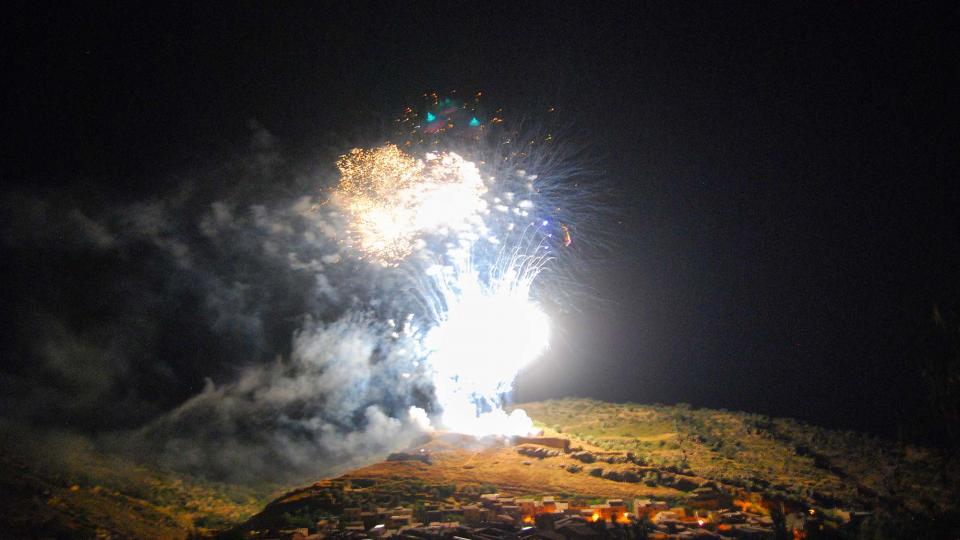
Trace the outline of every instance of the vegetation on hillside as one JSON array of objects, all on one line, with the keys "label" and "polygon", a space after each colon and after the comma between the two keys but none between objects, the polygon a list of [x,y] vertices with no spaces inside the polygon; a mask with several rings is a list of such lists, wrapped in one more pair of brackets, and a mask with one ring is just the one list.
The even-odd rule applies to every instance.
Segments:
[{"label": "vegetation on hillside", "polygon": [[231,526],[248,518],[262,508],[275,494],[277,486],[244,486],[212,482],[167,470],[133,462],[129,459],[101,452],[86,439],[64,435],[32,437],[21,432],[22,438],[3,440],[0,466],[0,513],[4,530],[16,537],[60,537],[83,538],[104,537],[127,538],[184,538]]},{"label": "vegetation on hillside", "polygon": [[864,526],[876,537],[894,537],[921,523],[925,531],[950,530],[959,523],[956,504],[960,475],[943,451],[892,442],[858,433],[827,430],[796,421],[745,413],[677,406],[615,404],[583,399],[562,399],[521,405],[547,434],[564,436],[593,455],[588,460],[576,452],[537,457],[520,447],[468,445],[434,436],[418,448],[432,457],[425,461],[385,461],[275,497],[277,485],[246,486],[217,483],[154,467],[103,452],[83,438],[66,436],[30,438],[25,431],[0,441],[0,508],[4,530],[15,536],[154,538],[184,538],[245,524],[242,528],[281,525],[309,526],[325,516],[338,514],[348,507],[368,509],[401,505],[422,509],[425,502],[474,497],[490,491],[527,496],[551,495],[589,499],[645,497],[682,501],[698,483],[710,481],[737,495],[759,495],[748,499],[830,509],[867,510],[875,514]]},{"label": "vegetation on hillside", "polygon": [[[606,450],[631,452],[655,466],[690,472],[695,475],[784,500],[804,501],[821,506],[860,509],[877,509],[936,518],[956,513],[956,496],[938,479],[946,462],[944,453],[933,449],[893,442],[859,433],[824,429],[793,420],[725,410],[696,409],[684,404],[672,406],[606,403],[587,399],[564,399],[519,405],[547,431],[564,433]],[[953,468],[947,472],[954,486],[960,485],[960,471]]]}]

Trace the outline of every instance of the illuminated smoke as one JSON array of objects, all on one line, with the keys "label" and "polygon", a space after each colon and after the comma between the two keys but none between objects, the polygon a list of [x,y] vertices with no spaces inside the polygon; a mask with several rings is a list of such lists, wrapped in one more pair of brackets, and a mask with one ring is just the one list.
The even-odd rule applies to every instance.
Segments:
[{"label": "illuminated smoke", "polygon": [[[28,256],[11,258],[22,276],[34,276],[33,260],[64,261],[48,268],[59,282],[75,288],[93,306],[112,298],[132,298],[130,302],[111,303],[105,317],[87,321],[54,316],[62,310],[24,277],[16,297],[29,325],[48,330],[10,345],[37,352],[23,357],[25,379],[11,378],[0,404],[26,422],[66,422],[96,432],[140,426],[116,445],[140,456],[156,454],[161,463],[218,478],[292,479],[324,474],[380,457],[434,426],[479,435],[525,433],[533,423],[522,411],[504,412],[516,373],[545,349],[552,329],[539,305],[564,305],[565,290],[581,290],[582,283],[563,274],[582,260],[582,249],[591,241],[563,223],[583,224],[572,214],[595,215],[579,188],[548,159],[557,153],[498,143],[490,139],[436,137],[405,152],[391,145],[351,151],[336,162],[341,174],[325,197],[318,197],[314,166],[288,162],[267,133],[259,130],[255,155],[188,180],[170,195],[117,206],[92,198],[83,204],[4,194],[0,206],[13,217],[0,232],[4,247]],[[67,272],[79,256],[92,257],[99,271],[76,276]],[[538,274],[550,254],[549,276]],[[198,394],[197,380],[209,376],[210,380]],[[174,329],[177,349],[166,346]]]}]

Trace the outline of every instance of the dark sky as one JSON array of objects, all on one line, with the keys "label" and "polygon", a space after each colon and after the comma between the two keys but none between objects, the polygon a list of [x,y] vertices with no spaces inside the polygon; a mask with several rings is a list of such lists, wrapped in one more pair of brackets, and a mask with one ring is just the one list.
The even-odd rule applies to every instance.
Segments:
[{"label": "dark sky", "polygon": [[[524,106],[556,105],[573,124],[572,138],[598,156],[604,180],[617,191],[622,223],[611,222],[618,240],[610,258],[595,271],[598,298],[565,321],[562,345],[520,379],[521,400],[572,395],[644,402],[682,402],[803,418],[823,424],[893,433],[896,425],[919,411],[920,390],[911,346],[933,304],[954,305],[960,297],[958,163],[958,118],[951,106],[957,98],[958,8],[930,6],[715,4],[545,4],[401,3],[394,7],[348,2],[222,9],[122,4],[114,9],[57,6],[4,21],[4,184],[49,197],[92,191],[127,202],[161,192],[198,165],[247,148],[253,119],[285,145],[302,151],[315,142],[391,115],[425,90],[479,89],[520,117]],[[11,287],[26,287],[23,267],[15,267]],[[72,273],[96,271],[79,261]],[[19,325],[8,311],[5,324]]]}]

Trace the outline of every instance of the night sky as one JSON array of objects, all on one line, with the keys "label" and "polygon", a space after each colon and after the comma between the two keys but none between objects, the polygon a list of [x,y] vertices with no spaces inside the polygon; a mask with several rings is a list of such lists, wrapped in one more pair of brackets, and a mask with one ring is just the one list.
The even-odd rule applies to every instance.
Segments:
[{"label": "night sky", "polygon": [[[914,346],[933,306],[960,306],[958,147],[958,8],[862,5],[664,4],[646,9],[632,3],[595,5],[450,3],[381,5],[350,3],[217,9],[196,5],[158,8],[125,4],[112,9],[52,6],[4,22],[3,260],[4,375],[35,381],[30,358],[44,329],[31,309],[86,328],[117,317],[110,302],[90,302],[111,261],[33,244],[17,212],[17,196],[46,201],[82,200],[99,207],[168,195],[184,177],[249,150],[252,126],[260,126],[300,159],[330,142],[373,132],[426,91],[484,91],[487,106],[503,106],[506,118],[536,117],[553,105],[569,125],[568,138],[594,158],[595,181],[615,191],[611,212],[598,212],[615,241],[591,272],[591,296],[564,318],[554,349],[519,380],[520,401],[574,395],[617,401],[676,403],[756,412],[893,435],[923,410]],[[202,389],[205,366],[183,361],[175,391],[138,378],[136,365],[120,370],[140,387],[136,398],[152,402],[139,416],[116,421],[125,427],[147,419]],[[191,333],[180,320],[191,342],[180,349],[161,339],[142,356],[244,355],[243,345],[220,346],[214,334]],[[24,397],[17,414],[55,423],[55,409],[44,415],[29,410],[57,389]],[[88,420],[74,419],[82,429],[97,425],[100,411],[87,403]],[[122,270],[148,276],[150,259]],[[167,316],[162,301],[139,316]],[[44,244],[65,241],[53,233]]]}]

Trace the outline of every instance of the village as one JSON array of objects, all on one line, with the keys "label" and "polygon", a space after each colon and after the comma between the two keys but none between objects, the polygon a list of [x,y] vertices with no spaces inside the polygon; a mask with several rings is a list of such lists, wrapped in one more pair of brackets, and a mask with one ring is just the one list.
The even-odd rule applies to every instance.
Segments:
[{"label": "village", "polygon": [[[404,484],[405,496],[397,497],[397,485],[383,485],[371,479],[355,478],[328,479],[314,486],[314,497],[319,489],[332,511],[309,522],[279,527],[273,522],[260,522],[267,527],[246,531],[246,538],[294,540],[403,538],[427,540],[434,539],[519,539],[574,540],[588,538],[651,539],[710,538],[720,539],[789,538],[840,538],[842,533],[856,530],[871,513],[822,508],[806,504],[768,499],[758,493],[749,493],[709,480],[695,482],[693,476],[674,474],[675,484],[683,482],[682,497],[591,497],[508,492],[491,485],[484,489]],[[639,482],[623,476],[631,473],[642,460],[629,453],[591,452],[572,446],[567,438],[515,437],[508,444],[523,465],[531,464],[527,459],[546,460],[566,456],[581,464],[627,465],[635,468],[593,474],[599,469],[584,470],[578,465],[558,465],[568,472],[624,482]],[[418,467],[429,467],[437,457],[423,447],[389,455],[387,463],[411,463]],[[394,505],[380,505],[373,502],[390,500]],[[609,479],[609,472],[619,475]]]},{"label": "village", "polygon": [[[770,503],[759,499],[744,500],[723,486],[706,481],[687,491],[684,499],[658,500],[650,498],[612,498],[606,499],[545,495],[534,497],[508,493],[450,489],[442,493],[435,489],[421,489],[402,504],[390,507],[372,506],[366,498],[364,504],[342,508],[338,513],[321,517],[307,526],[269,527],[247,531],[247,538],[292,540],[355,539],[455,540],[459,539],[498,540],[528,539],[569,540],[612,538],[627,540],[641,539],[726,538],[748,539],[773,538],[837,538],[841,531],[855,528],[869,514],[861,512],[824,513],[822,509]],[[524,458],[548,458],[556,454],[577,454],[564,439],[522,438],[514,441],[515,452]],[[382,497],[386,492],[359,479],[325,480],[327,488]],[[430,463],[430,454],[423,452],[391,454],[389,461]]]},{"label": "village", "polygon": [[610,499],[597,505],[575,500],[561,500],[547,496],[538,499],[511,497],[493,493],[479,495],[475,500],[448,504],[429,504],[420,509],[403,506],[364,511],[360,508],[346,508],[340,516],[318,520],[315,527],[280,528],[248,532],[248,538],[293,540],[354,539],[375,539],[437,540],[442,539],[509,540],[520,539],[571,540],[613,538],[628,540],[646,538],[650,539],[723,538],[749,539],[821,537],[830,530],[814,509],[784,515],[779,526],[771,515],[731,509],[693,509],[690,505],[672,506],[667,501]]}]

